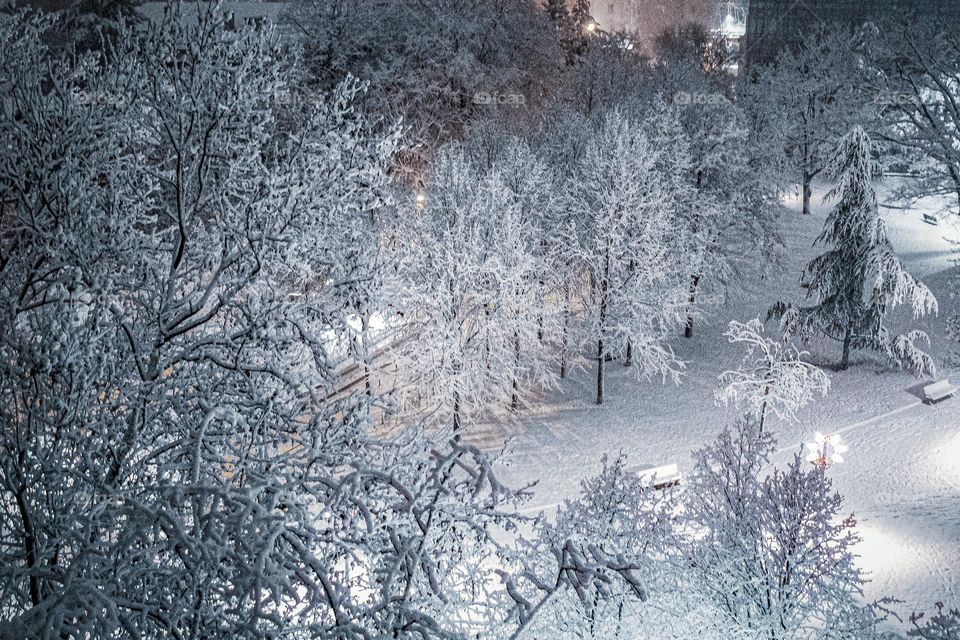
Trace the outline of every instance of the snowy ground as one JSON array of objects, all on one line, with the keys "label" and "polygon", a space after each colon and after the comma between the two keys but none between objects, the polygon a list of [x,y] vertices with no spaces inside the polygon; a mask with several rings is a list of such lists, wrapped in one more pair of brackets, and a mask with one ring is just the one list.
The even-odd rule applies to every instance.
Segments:
[{"label": "snowy ground", "polygon": [[[781,447],[774,462],[786,462],[814,432],[841,433],[850,450],[846,463],[830,469],[836,488],[846,497],[846,509],[855,514],[864,540],[859,549],[863,568],[872,574],[867,599],[891,596],[904,600],[898,611],[929,610],[938,599],[960,605],[960,396],[933,407],[920,403],[917,379],[866,354],[857,354],[856,365],[846,372],[831,372],[831,394],[801,412],[799,425],[774,425]],[[658,465],[676,462],[683,471],[692,465],[690,453],[712,439],[733,412],[713,405],[713,393],[719,373],[737,366],[742,354],[722,337],[728,320],[760,317],[775,300],[802,300],[802,291],[797,284],[801,266],[814,255],[812,244],[823,223],[828,207],[819,205],[812,216],[786,215],[781,230],[787,245],[786,259],[772,273],[739,286],[708,326],[698,326],[693,340],[679,340],[675,348],[691,363],[682,385],[640,382],[614,363],[609,367],[607,402],[601,408],[593,404],[594,380],[592,369],[577,373],[556,391],[545,395],[535,408],[517,422],[484,425],[471,435],[490,449],[512,437],[503,461],[502,478],[514,485],[539,480],[530,512],[549,511],[579,490],[579,481],[599,471],[601,455],[627,454],[632,465]],[[960,228],[924,224],[920,209],[908,212],[885,210],[894,244],[915,275],[920,276],[940,300],[940,317],[915,322],[913,326],[926,330],[933,340],[932,352],[941,368],[939,375],[960,379],[960,371],[949,365],[946,325],[956,303],[948,295],[955,271],[949,238],[960,239]],[[811,344],[812,360],[828,365],[839,356],[836,346]]]}]

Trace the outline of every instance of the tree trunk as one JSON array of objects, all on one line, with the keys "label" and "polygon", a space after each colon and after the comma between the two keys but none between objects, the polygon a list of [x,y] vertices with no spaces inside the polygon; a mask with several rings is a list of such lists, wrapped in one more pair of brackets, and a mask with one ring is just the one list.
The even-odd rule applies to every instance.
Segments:
[{"label": "tree trunk", "polygon": [[843,342],[842,357],[840,365],[840,370],[847,370],[849,366],[849,360],[852,336],[852,326],[849,322],[846,328]]},{"label": "tree trunk", "polygon": [[569,283],[565,282],[563,287],[564,295],[563,322],[561,344],[561,349],[560,378],[565,379],[568,372],[567,354],[570,316],[569,303],[570,294]]},{"label": "tree trunk", "polygon": [[519,333],[515,332],[514,334],[515,358],[515,368],[513,376],[512,385],[511,410],[516,412],[519,408],[519,389],[518,374],[520,362],[521,348]]},{"label": "tree trunk", "polygon": [[633,356],[632,342],[628,337],[626,348],[626,352],[624,366],[628,367],[632,366]]},{"label": "tree trunk", "polygon": [[951,167],[950,172],[954,185],[957,197],[958,207],[958,214],[960,214],[960,172],[955,167]]},{"label": "tree trunk", "polygon": [[30,511],[26,501],[26,486],[21,486],[15,495],[17,505],[24,531],[23,538],[27,569],[31,572],[29,579],[29,592],[31,601],[34,606],[40,605],[42,598],[40,579],[36,572],[38,562],[37,539]]},{"label": "tree trunk", "polygon": [[604,396],[604,368],[605,364],[604,351],[604,342],[602,336],[598,340],[598,348],[597,383],[597,395],[596,402],[599,406],[603,404]]},{"label": "tree trunk", "polygon": [[688,313],[684,334],[684,338],[692,338],[694,319],[692,313],[692,308],[695,303],[697,290],[701,276],[699,275],[694,275],[691,279],[690,293],[689,302],[691,309]]},{"label": "tree trunk", "polygon": [[460,412],[461,414],[460,397],[460,393],[456,391],[454,392],[453,407],[453,423],[452,421],[453,430],[455,434],[460,432],[462,427]]},{"label": "tree trunk", "polygon": [[811,215],[812,186],[812,181],[813,177],[810,172],[804,169],[803,173],[802,196],[802,211],[803,215]]},{"label": "tree trunk", "polygon": [[610,256],[608,248],[605,257],[604,276],[600,286],[600,306],[597,359],[598,360],[597,377],[597,397],[596,402],[598,405],[603,404],[604,396],[604,369],[605,361],[604,338],[607,309],[607,297],[609,286]]},{"label": "tree trunk", "polygon": [[763,432],[768,403],[766,398],[769,396],[770,391],[769,380],[768,383],[764,388],[764,400],[760,410],[759,420],[758,431],[761,435]]},{"label": "tree trunk", "polygon": [[372,398],[372,391],[371,372],[372,366],[370,340],[369,337],[369,324],[370,318],[368,313],[365,310],[362,314],[362,323],[361,344],[363,360],[364,379],[365,391],[368,398]]}]

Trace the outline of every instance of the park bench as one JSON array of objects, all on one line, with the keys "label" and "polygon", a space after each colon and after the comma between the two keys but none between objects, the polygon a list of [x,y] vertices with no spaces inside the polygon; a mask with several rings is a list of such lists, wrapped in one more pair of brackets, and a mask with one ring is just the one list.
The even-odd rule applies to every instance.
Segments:
[{"label": "park bench", "polygon": [[939,224],[939,218],[933,214],[925,213],[924,212],[923,217],[924,222],[935,226]]},{"label": "park bench", "polygon": [[944,379],[927,385],[923,389],[924,401],[930,404],[932,404],[953,396],[958,389],[950,383],[948,379]]},{"label": "park bench", "polygon": [[656,490],[661,490],[678,486],[682,480],[682,476],[676,463],[662,466],[640,470],[637,473],[642,483]]}]

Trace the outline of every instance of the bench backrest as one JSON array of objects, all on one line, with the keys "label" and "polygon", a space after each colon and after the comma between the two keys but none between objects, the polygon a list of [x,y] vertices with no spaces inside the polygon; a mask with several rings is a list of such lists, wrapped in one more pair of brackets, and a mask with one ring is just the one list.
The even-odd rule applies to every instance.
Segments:
[{"label": "bench backrest", "polygon": [[643,482],[650,484],[656,483],[657,484],[678,480],[680,477],[678,466],[676,463],[648,469],[644,469],[638,472],[638,475]]},{"label": "bench backrest", "polygon": [[953,388],[948,379],[945,379],[925,386],[923,390],[925,395],[930,396],[937,395],[942,393],[951,391]]}]

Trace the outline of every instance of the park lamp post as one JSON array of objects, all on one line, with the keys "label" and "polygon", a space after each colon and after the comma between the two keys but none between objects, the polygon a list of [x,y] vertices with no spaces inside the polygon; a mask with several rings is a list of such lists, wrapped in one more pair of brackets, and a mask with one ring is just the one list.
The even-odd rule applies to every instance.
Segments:
[{"label": "park lamp post", "polygon": [[844,459],[843,455],[850,449],[846,445],[842,444],[839,434],[826,435],[820,432],[816,432],[813,442],[805,443],[808,450],[807,460],[822,470],[825,470],[835,463],[842,463]]}]

